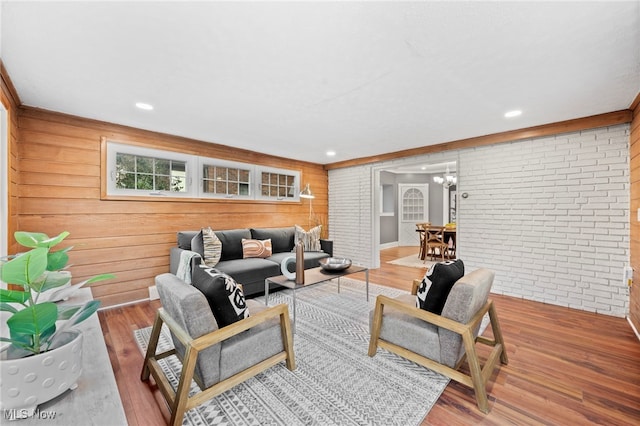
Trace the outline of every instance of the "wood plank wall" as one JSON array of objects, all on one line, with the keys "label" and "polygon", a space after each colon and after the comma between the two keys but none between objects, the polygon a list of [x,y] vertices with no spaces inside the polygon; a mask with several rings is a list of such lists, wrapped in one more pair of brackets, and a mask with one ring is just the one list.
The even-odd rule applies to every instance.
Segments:
[{"label": "wood plank wall", "polygon": [[177,231],[198,229],[203,226],[210,226],[214,229],[227,229],[241,227],[268,227],[291,226],[296,223],[306,228],[309,220],[309,200],[292,203],[220,200],[109,200],[101,199],[101,138],[193,154],[289,169],[300,170],[302,184],[309,183],[315,196],[312,210],[326,222],[328,195],[328,175],[321,165],[264,155],[254,152],[70,116],[21,106],[18,111],[19,134],[17,148],[18,179],[17,229],[44,232],[51,235],[67,230],[71,233],[67,243],[74,246],[70,260],[74,281],[100,273],[113,272],[117,279],[96,283],[92,287],[94,296],[108,306],[148,298],[148,286],[153,285],[155,276],[168,270],[170,247],[175,245]]},{"label": "wood plank wall", "polygon": [[640,92],[636,98],[631,107],[633,111],[633,119],[631,123],[630,142],[630,241],[630,260],[631,266],[634,270],[633,275],[633,284],[630,289],[630,311],[629,318],[638,332],[640,332],[640,222],[637,215],[640,207]]},{"label": "wood plank wall", "polygon": [[18,175],[16,167],[17,161],[16,157],[18,134],[18,107],[20,100],[4,67],[0,59],[0,101],[7,112],[7,119],[8,163],[5,168],[4,163],[0,169],[0,181],[7,180],[8,198],[8,224],[0,224],[0,226],[7,226],[7,245],[9,253],[14,253],[16,246],[12,237],[14,232],[17,221],[17,197]]}]

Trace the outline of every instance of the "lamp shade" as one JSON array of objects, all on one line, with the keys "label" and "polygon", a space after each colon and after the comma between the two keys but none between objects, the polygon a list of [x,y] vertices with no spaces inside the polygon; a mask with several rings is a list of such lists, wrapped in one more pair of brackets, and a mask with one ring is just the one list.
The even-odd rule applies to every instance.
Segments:
[{"label": "lamp shade", "polygon": [[310,189],[310,185],[307,183],[304,189],[301,191],[299,196],[302,198],[308,198],[310,199],[315,198]]}]

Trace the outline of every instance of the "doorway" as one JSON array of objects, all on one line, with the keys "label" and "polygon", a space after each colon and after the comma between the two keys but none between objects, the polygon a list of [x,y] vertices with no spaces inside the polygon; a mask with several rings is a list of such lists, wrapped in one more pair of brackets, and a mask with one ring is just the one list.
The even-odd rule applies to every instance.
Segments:
[{"label": "doorway", "polygon": [[416,230],[416,223],[429,222],[429,184],[398,184],[398,200],[399,210],[398,233],[399,237],[398,242],[398,246],[419,246],[419,236]]}]

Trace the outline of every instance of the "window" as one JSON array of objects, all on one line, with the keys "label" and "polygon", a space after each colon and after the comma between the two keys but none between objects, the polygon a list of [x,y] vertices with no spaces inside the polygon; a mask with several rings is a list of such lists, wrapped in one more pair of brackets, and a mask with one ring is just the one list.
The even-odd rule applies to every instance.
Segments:
[{"label": "window", "polygon": [[214,162],[209,159],[202,160],[202,196],[214,196],[230,198],[238,197],[247,198],[251,196],[251,166],[245,164],[225,162],[220,160]]},{"label": "window", "polygon": [[186,192],[186,162],[131,154],[117,153],[116,158],[116,171],[115,184],[117,189],[129,189],[153,191]]},{"label": "window", "polygon": [[291,170],[273,168],[244,163],[211,158],[122,144],[105,140],[106,150],[106,195],[111,196],[161,196],[195,198],[222,198],[255,199],[281,201],[299,201],[299,190],[300,172]]},{"label": "window", "polygon": [[281,200],[288,199],[298,199],[298,180],[299,180],[297,172],[274,169],[262,169],[260,174],[261,178],[260,183],[260,194],[261,198],[268,198]]},{"label": "window", "polygon": [[190,156],[178,153],[109,142],[107,146],[107,195],[146,196],[165,196],[180,197],[195,196],[195,192],[190,183],[189,176],[194,165],[194,160]]}]

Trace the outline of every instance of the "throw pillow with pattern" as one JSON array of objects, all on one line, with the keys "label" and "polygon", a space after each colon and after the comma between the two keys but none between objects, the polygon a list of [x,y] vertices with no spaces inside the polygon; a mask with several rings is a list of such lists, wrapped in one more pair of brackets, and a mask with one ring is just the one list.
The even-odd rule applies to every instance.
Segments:
[{"label": "throw pillow with pattern", "polygon": [[434,313],[439,315],[441,314],[449,294],[455,282],[464,275],[464,264],[460,258],[455,260],[436,263],[431,266],[423,278],[417,292],[416,303],[417,307]]},{"label": "throw pillow with pattern", "polygon": [[193,275],[192,285],[202,292],[205,296],[209,304],[213,314],[220,328],[249,317],[249,311],[242,290],[232,277],[214,268],[195,268]]},{"label": "throw pillow with pattern", "polygon": [[321,252],[320,237],[322,226],[323,225],[319,225],[306,232],[303,228],[298,225],[295,225],[294,246],[294,250],[299,241],[302,241],[304,249],[304,251],[315,252]]},{"label": "throw pillow with pattern", "polygon": [[250,239],[242,239],[243,258],[264,258],[268,257],[272,255],[272,248],[271,239],[262,240]]},{"label": "throw pillow with pattern", "polygon": [[222,243],[213,230],[209,227],[202,229],[203,248],[204,254],[204,264],[209,267],[215,267],[220,260],[222,252]]}]

